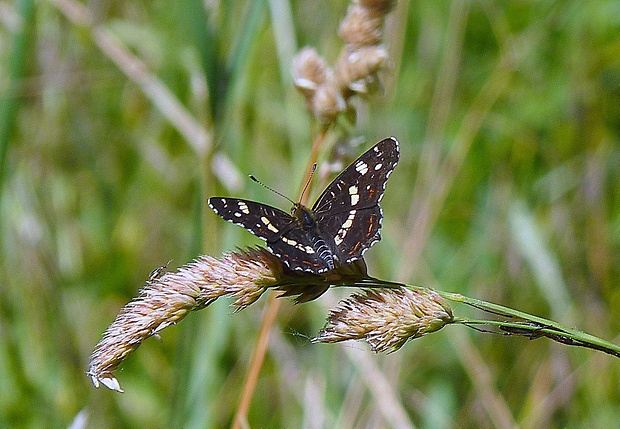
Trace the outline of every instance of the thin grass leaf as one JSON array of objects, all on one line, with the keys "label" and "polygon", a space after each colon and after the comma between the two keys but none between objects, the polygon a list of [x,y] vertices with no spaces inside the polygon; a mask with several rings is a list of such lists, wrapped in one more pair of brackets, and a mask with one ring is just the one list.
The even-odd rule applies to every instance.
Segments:
[{"label": "thin grass leaf", "polygon": [[5,94],[0,97],[0,198],[2,193],[6,163],[6,155],[13,137],[16,131],[16,121],[21,101],[21,86],[27,75],[26,71],[27,61],[32,53],[30,52],[35,23],[34,19],[35,9],[35,2],[31,0],[24,0],[17,3],[19,23],[18,30],[12,37],[12,49],[8,63],[8,88]]}]

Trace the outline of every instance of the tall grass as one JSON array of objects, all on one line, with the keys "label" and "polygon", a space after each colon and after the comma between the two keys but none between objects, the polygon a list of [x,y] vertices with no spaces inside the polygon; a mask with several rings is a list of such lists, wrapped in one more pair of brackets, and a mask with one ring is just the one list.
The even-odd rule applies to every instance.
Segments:
[{"label": "tall grass", "polygon": [[[161,342],[150,338],[124,364],[118,376],[126,393],[94,389],[85,374],[89,353],[120,308],[135,295],[153,269],[171,260],[170,271],[203,253],[212,255],[258,243],[250,234],[213,216],[204,202],[210,195],[228,195],[259,200],[286,209],[287,203],[243,177],[251,173],[295,200],[319,129],[291,84],[291,55],[309,44],[333,65],[342,45],[337,29],[349,2],[220,2],[205,8],[203,2],[111,2],[85,6],[69,0],[4,5],[0,10],[0,143],[2,151],[0,314],[0,427],[226,427],[233,422],[268,298],[234,315],[224,299],[161,332]],[[383,198],[383,240],[366,254],[371,275],[461,293],[549,318],[619,343],[620,326],[620,18],[615,1],[526,3],[399,1],[385,28],[391,65],[382,96],[362,106],[351,134],[365,137],[364,147],[392,134],[401,141],[401,158]],[[331,308],[351,291],[339,289],[300,307],[281,299],[247,415],[250,427],[609,427],[620,420],[619,360],[596,351],[571,348],[550,341],[485,335],[455,326],[406,344],[400,351],[386,356],[373,354],[361,343],[311,344]],[[312,200],[330,178],[318,172]],[[330,154],[324,148],[318,155],[320,171]],[[457,306],[454,311],[476,316],[476,312]]]}]

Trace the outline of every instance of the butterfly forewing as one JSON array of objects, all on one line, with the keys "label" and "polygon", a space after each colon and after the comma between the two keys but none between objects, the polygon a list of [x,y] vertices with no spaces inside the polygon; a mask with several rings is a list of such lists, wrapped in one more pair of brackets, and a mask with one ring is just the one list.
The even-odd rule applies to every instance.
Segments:
[{"label": "butterfly forewing", "polygon": [[336,265],[351,262],[362,257],[363,253],[380,239],[382,212],[379,203],[384,193],[387,180],[399,160],[398,142],[393,137],[381,141],[363,154],[340,174],[324,191],[310,210],[303,208],[312,219],[308,221],[303,218],[294,217],[279,209],[256,202],[231,198],[209,198],[209,204],[216,213],[226,220],[240,225],[267,242],[267,247],[291,269],[305,271],[318,274],[327,271]]},{"label": "butterfly forewing", "polygon": [[379,203],[384,193],[387,180],[399,160],[399,153],[398,142],[393,138],[389,138],[380,142],[363,154],[342,172],[325,190],[317,200],[313,208],[322,232],[331,234],[337,251],[337,255],[342,262],[349,262],[361,258],[364,252],[380,239],[380,233],[382,213]]},{"label": "butterfly forewing", "polygon": [[295,220],[291,215],[277,208],[253,201],[231,198],[212,197],[207,201],[212,210],[217,214],[226,220],[244,227],[255,235],[269,243],[278,241],[284,232],[291,228]]},{"label": "butterfly forewing", "polygon": [[313,210],[319,217],[324,213],[332,214],[341,211],[347,211],[353,207],[358,209],[372,207],[378,204],[384,193],[387,179],[399,161],[399,150],[397,140],[392,137],[383,140],[364,153],[344,170],[328,186],[314,204]]}]

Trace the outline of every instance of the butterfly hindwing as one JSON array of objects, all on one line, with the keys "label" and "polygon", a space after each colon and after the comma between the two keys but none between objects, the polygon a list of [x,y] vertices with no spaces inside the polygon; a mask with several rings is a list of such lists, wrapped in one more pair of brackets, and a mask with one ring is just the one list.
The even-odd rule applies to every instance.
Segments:
[{"label": "butterfly hindwing", "polygon": [[290,269],[317,273],[329,270],[329,264],[321,257],[319,252],[314,247],[306,232],[300,228],[291,228],[283,234],[280,239],[274,242],[268,242],[267,245],[270,251],[283,260]]},{"label": "butterfly hindwing", "polygon": [[382,215],[382,211],[380,205],[373,205],[375,206],[363,209],[352,209],[345,212],[341,212],[322,218],[320,222],[322,230],[326,230],[333,233],[333,240],[337,258],[343,263],[351,262],[362,257],[364,252],[380,239],[380,232]]}]

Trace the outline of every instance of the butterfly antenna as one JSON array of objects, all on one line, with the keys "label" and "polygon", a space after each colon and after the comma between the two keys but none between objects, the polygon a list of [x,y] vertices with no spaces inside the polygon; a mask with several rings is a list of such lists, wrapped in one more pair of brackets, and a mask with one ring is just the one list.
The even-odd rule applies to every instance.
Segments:
[{"label": "butterfly antenna", "polygon": [[304,201],[303,200],[304,195],[308,188],[313,176],[315,172],[317,167],[317,163],[314,163],[312,169],[312,170],[306,183],[304,187],[300,197],[300,201]]},{"label": "butterfly antenna", "polygon": [[290,198],[278,191],[270,187],[258,180],[255,176],[249,174],[249,178],[260,185],[267,189],[284,198],[290,202],[295,205],[296,203],[290,199]]}]

